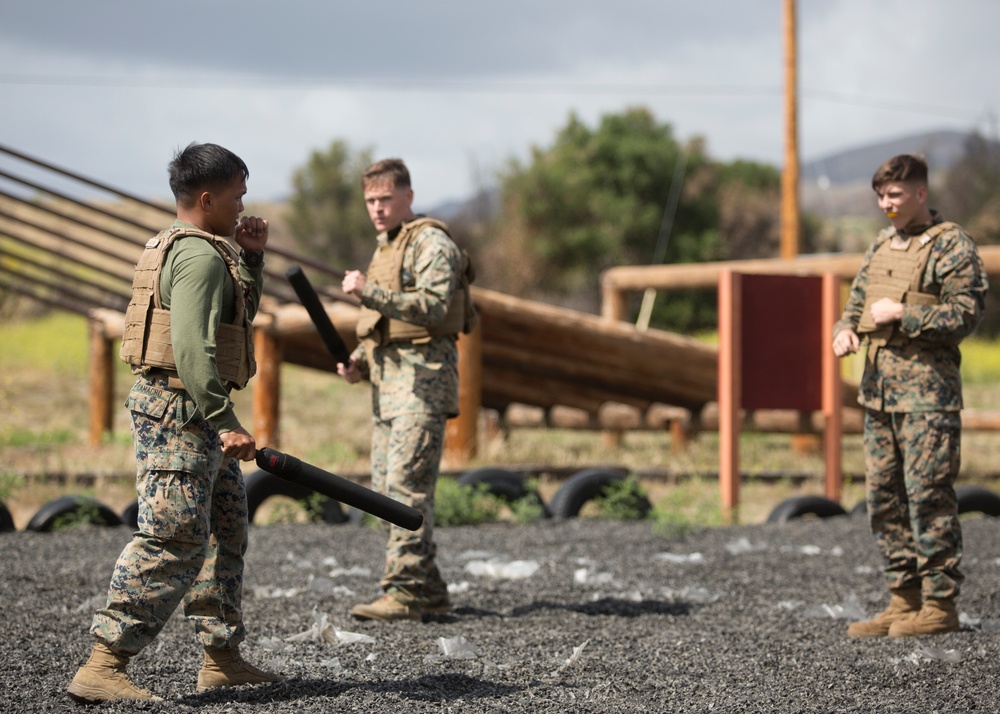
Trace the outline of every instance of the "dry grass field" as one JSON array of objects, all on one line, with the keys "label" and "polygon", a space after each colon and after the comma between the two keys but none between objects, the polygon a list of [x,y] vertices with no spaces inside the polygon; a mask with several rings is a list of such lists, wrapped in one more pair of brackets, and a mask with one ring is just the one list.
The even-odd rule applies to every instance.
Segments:
[{"label": "dry grass field", "polygon": [[[84,319],[59,313],[26,321],[7,320],[0,327],[0,493],[20,529],[45,502],[68,493],[92,495],[119,511],[134,499],[132,480],[134,465],[126,409],[115,410],[113,433],[98,447],[88,445],[86,362],[87,327]],[[500,434],[483,419],[478,456],[468,464],[444,464],[449,475],[484,465],[524,469],[538,475],[540,493],[546,501],[569,473],[596,465],[621,465],[638,475],[655,507],[686,523],[711,526],[722,522],[717,481],[718,441],[715,432],[702,433],[682,451],[675,450],[667,432],[629,432],[618,445],[608,446],[597,431],[515,428]],[[332,375],[286,364],[282,369],[281,449],[336,473],[364,481],[368,472],[369,394],[365,386],[351,386]],[[741,441],[741,467],[746,476],[741,492],[740,523],[762,523],[776,504],[793,495],[822,492],[822,455],[794,452],[789,435],[745,434]],[[973,343],[967,350],[967,400],[969,407],[991,409],[1000,395],[992,343]],[[963,481],[992,487],[1000,469],[1000,434],[978,432],[965,434]],[[863,498],[861,437],[847,435],[842,449],[846,481],[843,502],[848,509]],[[117,403],[123,401],[133,379],[123,364],[118,366],[115,382]],[[252,386],[235,397],[239,414],[250,424]]]}]

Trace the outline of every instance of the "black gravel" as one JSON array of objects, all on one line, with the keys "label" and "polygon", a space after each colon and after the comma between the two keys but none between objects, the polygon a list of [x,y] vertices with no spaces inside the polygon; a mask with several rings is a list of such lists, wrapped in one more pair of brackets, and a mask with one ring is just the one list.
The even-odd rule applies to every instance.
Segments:
[{"label": "black gravel", "polygon": [[[663,535],[651,523],[580,519],[524,525],[505,524],[439,529],[440,564],[454,587],[455,613],[418,623],[358,623],[346,615],[351,604],[376,597],[385,536],[378,530],[350,525],[253,526],[247,562],[245,612],[249,635],[243,651],[249,660],[279,668],[290,678],[284,683],[195,694],[195,679],[201,656],[190,625],[177,613],[150,648],[132,660],[132,678],[168,700],[163,703],[108,703],[95,709],[112,712],[591,712],[1000,712],[1000,520],[986,517],[965,521],[967,583],[959,607],[965,623],[962,632],[914,639],[848,640],[843,614],[859,607],[871,615],[884,604],[876,554],[863,519],[846,516],[832,519],[703,530],[683,535]],[[81,711],[63,692],[93,643],[87,631],[94,607],[103,596],[113,562],[130,535],[128,529],[88,527],[50,534],[23,532],[0,534],[0,712]],[[538,569],[526,579],[493,578],[467,569],[492,560],[492,568],[508,573],[514,560]],[[338,631],[374,637],[374,642],[323,642],[321,631],[334,639]],[[441,643],[455,645],[461,638],[473,648],[467,659],[447,656]]]}]

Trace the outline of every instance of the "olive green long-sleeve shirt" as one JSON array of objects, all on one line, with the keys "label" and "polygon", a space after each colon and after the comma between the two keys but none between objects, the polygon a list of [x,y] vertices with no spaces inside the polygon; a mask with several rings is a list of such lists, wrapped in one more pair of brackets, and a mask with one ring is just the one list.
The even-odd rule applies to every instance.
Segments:
[{"label": "olive green long-sleeve shirt", "polygon": [[[245,297],[238,295],[224,260],[205,239],[194,236],[177,238],[165,260],[160,279],[160,293],[163,306],[171,312],[171,339],[178,375],[203,416],[221,433],[231,431],[241,426],[228,391],[220,378],[216,362],[216,335],[220,322],[231,323],[236,315],[236,299],[246,299],[248,318],[252,320],[259,306],[262,289],[263,266],[250,268],[241,260],[239,264],[240,274],[248,289]],[[190,224],[177,220],[171,228],[196,228]]]}]

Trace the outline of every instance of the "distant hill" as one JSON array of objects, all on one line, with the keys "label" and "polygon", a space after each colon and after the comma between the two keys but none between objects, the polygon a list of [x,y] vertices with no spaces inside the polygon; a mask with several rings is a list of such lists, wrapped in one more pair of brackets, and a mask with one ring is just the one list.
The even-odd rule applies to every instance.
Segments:
[{"label": "distant hill", "polygon": [[[823,216],[859,215],[864,216],[880,216],[871,193],[870,182],[873,172],[885,159],[900,153],[921,153],[927,158],[933,176],[946,171],[962,156],[969,133],[952,130],[940,130],[903,137],[893,138],[833,153],[802,164],[800,168],[801,194],[801,206],[804,211]],[[474,201],[483,200],[481,196],[464,200],[453,200],[431,208],[426,213],[451,221],[469,210]],[[487,197],[489,208],[498,209],[498,193],[495,188]]]},{"label": "distant hill", "polygon": [[919,153],[925,156],[933,173],[948,170],[963,154],[965,141],[969,138],[969,133],[950,130],[942,130],[900,138],[896,138],[834,153],[804,164],[800,168],[800,176],[803,182],[834,185],[852,184],[861,181],[868,183],[875,169],[887,158],[901,153]]},{"label": "distant hill", "polygon": [[889,157],[903,153],[919,153],[925,155],[931,170],[932,194],[934,180],[949,170],[964,153],[969,133],[950,130],[943,130],[887,140],[837,152],[803,164],[800,168],[800,203],[803,211],[823,217],[843,217],[847,216],[880,217],[870,185],[871,177],[877,167]]}]

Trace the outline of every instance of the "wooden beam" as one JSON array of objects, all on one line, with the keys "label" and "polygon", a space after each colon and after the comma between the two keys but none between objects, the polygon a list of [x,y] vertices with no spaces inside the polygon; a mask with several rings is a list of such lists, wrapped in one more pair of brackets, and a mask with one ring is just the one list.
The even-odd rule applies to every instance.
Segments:
[{"label": "wooden beam", "polygon": [[471,334],[460,334],[458,339],[459,401],[460,414],[446,422],[444,450],[444,460],[451,467],[463,466],[476,456],[478,449],[478,422],[482,399],[482,328],[480,324]]},{"label": "wooden beam", "polygon": [[111,433],[113,425],[112,403],[114,399],[113,338],[108,336],[103,322],[92,318],[89,323],[90,331],[89,356],[89,442],[91,446],[99,446],[102,442],[105,434]]},{"label": "wooden beam", "polygon": [[795,0],[783,0],[784,58],[785,80],[784,105],[785,154],[781,185],[782,189],[780,245],[780,256],[785,259],[793,258],[798,254],[800,241],[799,178],[799,163],[797,117],[797,61],[796,16]]},{"label": "wooden beam", "polygon": [[258,372],[252,382],[253,426],[253,436],[259,448],[267,447],[280,448],[280,371],[283,358],[283,347],[280,339],[272,330],[259,328],[254,330],[254,346]]}]

